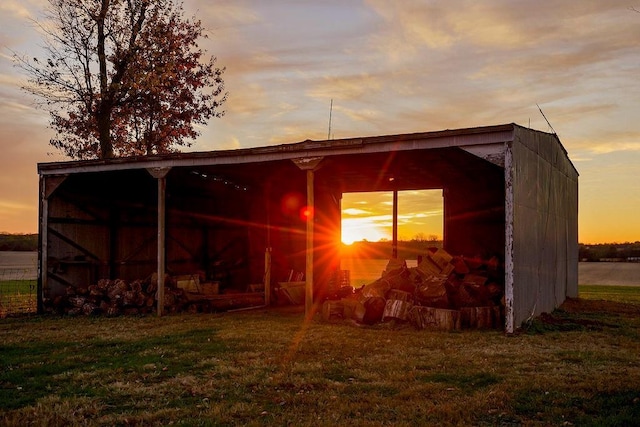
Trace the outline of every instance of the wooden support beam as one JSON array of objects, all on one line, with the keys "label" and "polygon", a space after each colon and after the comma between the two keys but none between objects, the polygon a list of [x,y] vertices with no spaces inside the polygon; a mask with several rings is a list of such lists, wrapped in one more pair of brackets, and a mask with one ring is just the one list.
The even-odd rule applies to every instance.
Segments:
[{"label": "wooden support beam", "polygon": [[49,199],[50,197],[65,180],[68,177],[68,173],[63,175],[57,175],[45,177],[41,178],[44,180],[44,187],[42,193],[42,198]]},{"label": "wooden support beam", "polygon": [[394,189],[393,194],[393,203],[392,226],[392,258],[397,260],[398,254],[398,191]]},{"label": "wooden support beam", "polygon": [[305,314],[308,318],[313,315],[313,284],[314,248],[314,171],[310,169],[306,171],[307,177],[307,207],[309,214],[307,218],[306,245],[306,281],[305,304]]},{"label": "wooden support beam", "polygon": [[306,231],[306,248],[305,299],[305,317],[310,319],[314,314],[313,296],[314,282],[314,219],[315,215],[314,196],[314,171],[318,169],[324,157],[309,157],[305,158],[293,159],[293,162],[302,170],[306,170],[307,182],[307,207],[309,214],[307,218]]},{"label": "wooden support beam", "polygon": [[39,216],[39,232],[38,261],[37,300],[37,313],[41,315],[44,311],[43,296],[44,298],[44,289],[48,289],[48,280],[47,276],[48,266],[48,218],[49,214],[48,209],[48,199],[46,196],[46,179],[41,175],[39,181],[40,193]]},{"label": "wooden support beam", "polygon": [[39,207],[39,229],[38,262],[37,299],[37,310],[40,315],[44,310],[43,302],[44,290],[48,290],[48,279],[47,275],[48,267],[48,249],[49,215],[49,198],[66,179],[69,175],[64,174],[60,175],[55,175],[46,177],[40,174],[39,183],[39,196],[40,200]]},{"label": "wooden support beam", "polygon": [[158,268],[157,272],[158,278],[158,284],[157,295],[158,299],[157,306],[157,313],[159,317],[163,315],[164,302],[165,272],[166,269],[165,264],[166,260],[165,257],[166,253],[165,248],[165,215],[166,177],[160,177],[158,180],[158,214],[157,237],[157,260]]},{"label": "wooden support beam", "polygon": [[511,142],[506,144],[505,157],[505,261],[505,331],[508,335],[514,333],[515,329],[514,319],[515,315],[514,308],[514,226],[515,219],[514,192],[514,181],[515,179],[513,167],[513,147]]},{"label": "wooden support beam", "polygon": [[165,209],[166,193],[166,177],[171,168],[149,168],[148,171],[158,182],[158,197],[157,201],[158,205],[157,246],[157,272],[158,278],[157,301],[157,314],[159,317],[163,315],[165,287],[166,253],[165,242],[166,230],[165,225],[166,213]]},{"label": "wooden support beam", "polygon": [[121,229],[121,224],[119,220],[119,213],[115,207],[116,206],[111,206],[109,210],[108,231],[109,229],[108,261],[108,277],[112,280],[116,279],[117,274],[116,271],[117,270],[116,261],[118,255],[119,239],[119,233]]},{"label": "wooden support beam", "polygon": [[324,157],[306,157],[302,158],[299,158],[291,160],[302,170],[310,170],[314,171],[318,169]]},{"label": "wooden support beam", "polygon": [[101,262],[100,257],[82,246],[70,238],[64,235],[60,232],[50,227],[46,229],[47,233],[47,237],[52,236],[56,237],[70,246],[78,250],[85,256],[94,260],[99,263]]},{"label": "wooden support beam", "polygon": [[265,262],[264,283],[265,303],[266,307],[271,305],[271,262],[272,248],[267,247],[265,251]]}]

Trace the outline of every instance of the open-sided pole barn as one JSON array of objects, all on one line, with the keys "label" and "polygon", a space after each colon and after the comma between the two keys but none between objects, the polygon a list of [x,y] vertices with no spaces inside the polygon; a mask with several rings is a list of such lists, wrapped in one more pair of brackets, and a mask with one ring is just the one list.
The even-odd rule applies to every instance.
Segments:
[{"label": "open-sided pole barn", "polygon": [[243,290],[249,284],[266,282],[265,291],[292,271],[305,272],[307,315],[313,310],[313,300],[320,300],[340,264],[339,249],[342,193],[357,192],[442,189],[444,200],[443,246],[450,254],[489,254],[504,260],[504,301],[505,331],[511,332],[529,317],[558,307],[566,297],[577,297],[577,238],[578,174],[557,136],[511,124],[432,132],[295,143],[257,148],[103,160],[39,163],[40,182],[40,230],[39,309],[69,287],[86,286],[100,279],[138,279],[157,273],[159,294],[163,290],[164,273],[189,274],[196,271],[230,289]]}]

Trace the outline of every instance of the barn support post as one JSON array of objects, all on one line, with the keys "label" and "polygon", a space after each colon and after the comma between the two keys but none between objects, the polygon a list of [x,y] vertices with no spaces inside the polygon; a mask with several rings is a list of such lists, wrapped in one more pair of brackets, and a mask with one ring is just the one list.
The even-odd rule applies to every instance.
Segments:
[{"label": "barn support post", "polygon": [[264,269],[265,267],[264,278],[264,291],[265,305],[270,307],[271,303],[271,264],[272,248],[268,246],[265,250],[265,264]]},{"label": "barn support post", "polygon": [[314,246],[313,242],[314,236],[314,171],[310,169],[306,171],[307,179],[307,207],[309,215],[307,218],[306,229],[306,276],[305,309],[305,315],[308,317],[312,315],[313,299],[313,293],[314,281],[313,283]]},{"label": "barn support post", "polygon": [[164,302],[166,259],[166,249],[165,245],[166,233],[166,226],[165,222],[166,218],[166,176],[171,168],[152,168],[147,169],[152,176],[157,179],[158,190],[157,205],[158,203],[157,211],[157,264],[158,287],[157,292],[157,314],[160,318],[163,314]]},{"label": "barn support post", "polygon": [[112,205],[109,212],[108,224],[109,230],[108,274],[109,279],[113,280],[116,279],[116,258],[118,251],[119,225],[118,216],[116,210]]},{"label": "barn support post", "polygon": [[293,160],[296,165],[302,170],[306,170],[307,184],[307,209],[308,215],[306,225],[306,261],[305,284],[305,318],[310,319],[314,314],[313,296],[314,290],[314,223],[315,219],[314,204],[314,174],[323,158],[324,157],[314,157],[312,158],[302,158]]},{"label": "barn support post", "polygon": [[40,229],[38,241],[38,268],[37,293],[37,312],[41,315],[44,311],[44,306],[43,302],[44,294],[44,290],[48,288],[48,260],[49,256],[48,251],[49,223],[49,198],[55,191],[66,179],[68,174],[54,176],[40,176],[39,183],[40,202],[39,207],[39,227]]},{"label": "barn support post", "polygon": [[267,182],[265,186],[264,211],[266,215],[266,220],[265,229],[266,235],[265,248],[264,271],[263,281],[264,283],[264,288],[265,306],[271,306],[271,273],[272,259],[271,232],[270,202],[271,196],[271,183]]},{"label": "barn support post", "polygon": [[45,186],[46,178],[41,176],[40,179],[40,198],[39,221],[40,230],[39,237],[38,256],[39,260],[38,267],[37,296],[37,310],[38,314],[44,313],[43,296],[43,289],[47,288],[47,276],[48,264],[47,260],[48,256],[48,235],[47,231],[48,227],[48,199],[45,195]]},{"label": "barn support post", "polygon": [[504,172],[505,174],[505,329],[506,333],[511,334],[514,332],[514,246],[513,242],[514,236],[514,187],[512,142],[506,143],[505,152]]},{"label": "barn support post", "polygon": [[398,190],[393,190],[393,203],[392,226],[392,258],[397,260],[398,256]]},{"label": "barn support post", "polygon": [[165,213],[166,177],[162,177],[158,179],[158,209],[157,242],[158,286],[157,293],[158,297],[157,308],[157,313],[159,317],[163,315],[165,278],[166,263],[165,238],[166,234],[165,225],[165,221],[166,217]]}]

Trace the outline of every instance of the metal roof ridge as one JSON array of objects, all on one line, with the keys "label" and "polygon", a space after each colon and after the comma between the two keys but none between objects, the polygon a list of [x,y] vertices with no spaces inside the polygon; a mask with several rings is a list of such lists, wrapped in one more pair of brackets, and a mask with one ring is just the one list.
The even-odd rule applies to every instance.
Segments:
[{"label": "metal roof ridge", "polygon": [[142,167],[168,161],[193,160],[208,158],[242,156],[281,153],[317,151],[358,146],[382,144],[394,142],[404,142],[416,140],[422,140],[497,132],[513,131],[515,126],[522,127],[513,123],[505,124],[421,132],[408,133],[321,140],[313,140],[309,139],[297,142],[246,148],[237,148],[233,149],[156,154],[147,156],[134,156],[103,159],[72,160],[57,162],[45,162],[37,164],[38,171],[54,171],[58,169],[67,169],[77,167],[85,167],[119,165],[138,163]]}]

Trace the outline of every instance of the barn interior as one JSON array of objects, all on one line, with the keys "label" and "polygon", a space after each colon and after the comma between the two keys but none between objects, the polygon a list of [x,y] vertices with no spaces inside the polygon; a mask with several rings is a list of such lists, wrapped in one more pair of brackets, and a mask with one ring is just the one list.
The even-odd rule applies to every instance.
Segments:
[{"label": "barn interior", "polygon": [[[443,246],[451,254],[494,256],[504,259],[505,237],[504,168],[455,146],[441,148],[398,151],[326,153],[315,169],[313,174],[314,212],[306,212],[308,173],[290,159],[236,163],[171,167],[166,176],[165,253],[167,274],[175,276],[199,273],[202,281],[219,283],[220,292],[242,292],[251,284],[265,283],[265,250],[270,252],[270,285],[287,279],[293,271],[305,273],[307,220],[313,219],[314,291],[316,296],[328,287],[335,271],[340,265],[340,203],[343,192],[361,192],[442,189],[444,198]],[[64,293],[71,287],[86,287],[102,279],[140,280],[157,272],[158,234],[158,184],[142,161],[139,167],[44,176],[48,202],[46,216],[47,276],[45,294],[49,299]]]}]

